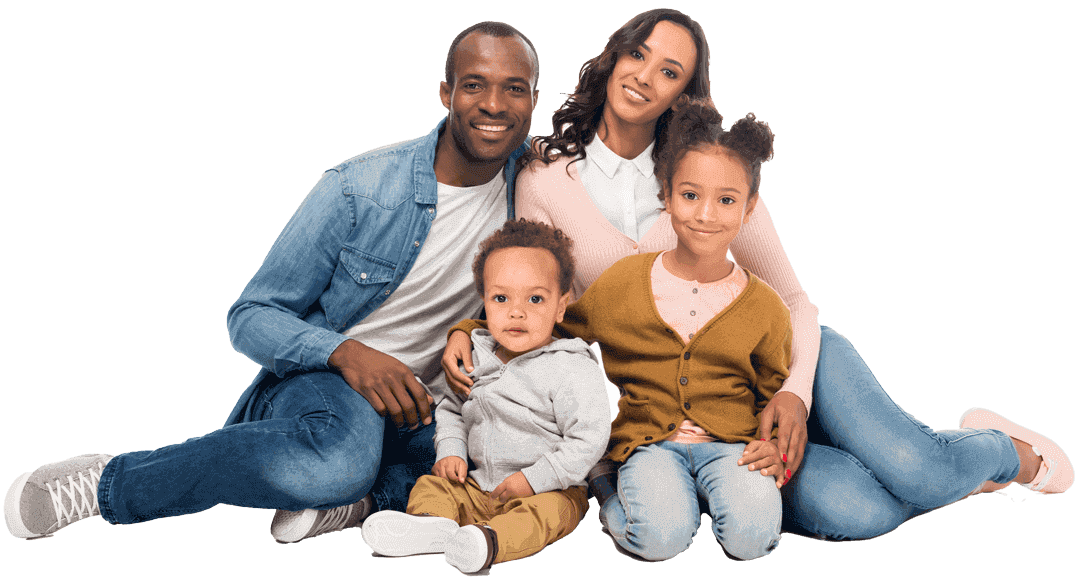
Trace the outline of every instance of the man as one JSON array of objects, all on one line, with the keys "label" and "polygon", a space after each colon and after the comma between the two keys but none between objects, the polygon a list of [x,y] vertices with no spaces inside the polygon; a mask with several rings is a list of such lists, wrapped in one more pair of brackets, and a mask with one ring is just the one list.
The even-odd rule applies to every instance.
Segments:
[{"label": "man", "polygon": [[481,302],[472,289],[471,262],[477,244],[512,215],[515,162],[522,155],[537,96],[538,60],[530,40],[503,23],[483,22],[463,31],[450,46],[440,97],[449,114],[429,135],[355,157],[326,172],[281,233],[262,265],[228,313],[232,344],[264,368],[239,400],[223,429],[177,445],[120,455],[85,455],[42,467],[17,479],[5,499],[5,518],[12,535],[27,538],[43,537],[80,519],[100,513],[110,523],[131,523],[201,511],[219,503],[279,509],[271,529],[278,541],[293,541],[358,524],[372,509],[404,510],[410,487],[434,463],[430,398],[423,383],[434,382],[437,396],[443,333],[455,321],[478,314]]}]

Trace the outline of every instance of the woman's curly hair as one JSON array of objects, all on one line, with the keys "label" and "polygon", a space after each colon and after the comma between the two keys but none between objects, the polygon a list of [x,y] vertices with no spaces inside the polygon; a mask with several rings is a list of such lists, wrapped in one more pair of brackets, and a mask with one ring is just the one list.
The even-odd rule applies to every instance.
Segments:
[{"label": "woman's curly hair", "polygon": [[[693,98],[708,98],[710,94],[709,67],[709,51],[704,32],[699,24],[678,10],[668,9],[655,9],[637,15],[611,35],[602,53],[584,64],[579,72],[579,82],[574,92],[552,116],[553,135],[536,138],[533,148],[518,160],[522,167],[534,160],[541,160],[546,165],[565,153],[576,159],[585,158],[584,146],[591,142],[599,125],[607,95],[607,84],[620,54],[639,48],[659,21],[670,21],[688,30],[693,38],[697,49],[696,66],[683,94]],[[657,120],[653,158],[655,162],[662,146],[666,127],[672,114],[670,109]]]},{"label": "woman's curly hair", "polygon": [[699,99],[675,106],[668,127],[668,135],[655,167],[655,173],[661,185],[660,200],[664,201],[671,192],[673,175],[678,164],[688,151],[702,151],[718,147],[724,149],[740,160],[746,170],[750,187],[749,197],[756,197],[760,184],[761,163],[772,158],[774,135],[767,123],[757,120],[752,112],[736,122],[729,130],[723,130],[723,118],[708,99]]},{"label": "woman's curly hair", "polygon": [[489,256],[496,250],[515,247],[547,249],[553,254],[559,269],[558,280],[561,295],[570,291],[575,271],[575,266],[572,254],[573,241],[560,230],[543,223],[520,218],[506,221],[502,227],[480,243],[478,252],[473,263],[474,284],[480,295],[484,296],[484,267]]}]

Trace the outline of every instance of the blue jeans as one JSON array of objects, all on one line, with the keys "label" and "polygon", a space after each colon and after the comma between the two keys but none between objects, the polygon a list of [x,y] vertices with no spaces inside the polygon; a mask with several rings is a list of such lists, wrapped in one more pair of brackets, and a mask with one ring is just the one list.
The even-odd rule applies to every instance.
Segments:
[{"label": "blue jeans", "polygon": [[111,523],[133,523],[205,510],[219,503],[248,507],[299,510],[307,508],[325,509],[353,503],[372,492],[377,508],[405,511],[409,491],[418,477],[429,472],[434,462],[434,424],[412,431],[400,430],[376,413],[367,400],[351,389],[338,374],[326,370],[294,374],[272,386],[256,392],[243,419],[207,435],[155,450],[126,453],[113,458],[104,468],[97,493],[102,516]]},{"label": "blue jeans", "polygon": [[768,554],[779,542],[781,522],[781,498],[773,477],[767,477],[736,464],[746,445],[717,442],[694,444],[683,444],[663,441],[637,448],[619,469],[617,494],[610,497],[601,509],[600,518],[610,534],[622,548],[647,560],[669,559],[688,548],[699,526],[703,502],[712,519],[714,536],[728,554],[736,559],[752,559]]},{"label": "blue jeans", "polygon": [[822,326],[820,353],[813,391],[814,399],[807,423],[810,442],[799,470],[782,490],[784,530],[835,540],[870,538],[891,531],[910,518],[961,499],[989,480],[1004,484],[1017,476],[1020,461],[1010,438],[1000,431],[976,429],[933,431],[896,405],[887,395],[854,348],[841,334]]}]

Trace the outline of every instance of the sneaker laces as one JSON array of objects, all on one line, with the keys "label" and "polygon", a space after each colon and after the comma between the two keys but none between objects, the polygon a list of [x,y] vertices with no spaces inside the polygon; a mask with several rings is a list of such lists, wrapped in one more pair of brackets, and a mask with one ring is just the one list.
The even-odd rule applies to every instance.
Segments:
[{"label": "sneaker laces", "polygon": [[[50,495],[57,520],[58,527],[64,527],[64,520],[67,520],[67,525],[84,518],[100,514],[97,497],[97,488],[105,463],[99,461],[96,467],[90,467],[85,470],[66,475],[67,485],[61,480],[64,476],[55,480],[55,491],[52,483],[44,483]],[[70,510],[65,509],[64,496],[70,499]]]},{"label": "sneaker laces", "polygon": [[356,504],[336,507],[325,511],[320,522],[307,537],[313,537],[326,533],[340,530],[344,528],[353,512],[353,508]]}]

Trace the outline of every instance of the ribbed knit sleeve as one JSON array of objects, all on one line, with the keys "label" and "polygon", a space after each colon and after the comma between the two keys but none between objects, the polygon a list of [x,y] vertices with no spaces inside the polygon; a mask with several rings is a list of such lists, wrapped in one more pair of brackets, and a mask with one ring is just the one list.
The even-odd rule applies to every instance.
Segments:
[{"label": "ribbed knit sleeve", "polygon": [[802,400],[809,412],[812,402],[812,391],[820,344],[820,329],[817,318],[818,310],[811,302],[799,282],[786,255],[764,202],[759,198],[749,223],[744,225],[730,246],[730,251],[736,263],[748,269],[776,291],[790,311],[793,334],[790,375],[784,383],[781,391],[791,392]]}]

